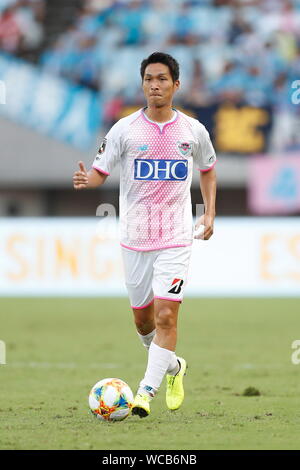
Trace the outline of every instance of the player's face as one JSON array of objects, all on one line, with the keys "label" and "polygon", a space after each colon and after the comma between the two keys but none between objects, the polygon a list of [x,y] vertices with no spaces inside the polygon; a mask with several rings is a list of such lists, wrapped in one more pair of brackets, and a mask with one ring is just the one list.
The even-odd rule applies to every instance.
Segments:
[{"label": "player's face", "polygon": [[173,96],[176,91],[179,87],[179,80],[173,82],[168,65],[157,63],[155,64],[150,64],[146,67],[143,82],[143,89],[148,105],[148,106],[161,107],[166,106],[172,104]]}]

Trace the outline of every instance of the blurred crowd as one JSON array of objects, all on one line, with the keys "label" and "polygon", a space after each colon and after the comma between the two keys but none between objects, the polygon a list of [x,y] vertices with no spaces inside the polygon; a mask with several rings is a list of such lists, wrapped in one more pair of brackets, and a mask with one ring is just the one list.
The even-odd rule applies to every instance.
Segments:
[{"label": "blurred crowd", "polygon": [[[58,37],[53,44],[42,53],[40,60],[42,67],[50,73],[65,77],[80,84],[102,92],[107,104],[106,111],[108,121],[126,103],[142,102],[138,69],[141,60],[154,51],[164,51],[174,56],[180,64],[182,88],[177,98],[187,105],[208,106],[228,99],[256,106],[271,106],[281,118],[274,127],[284,125],[288,133],[296,132],[299,106],[293,105],[291,98],[291,83],[300,78],[300,0],[85,0],[63,34]],[[0,17],[0,47],[13,52],[21,45],[25,47],[40,42],[43,33],[41,25],[44,4],[42,0],[22,0],[18,1],[0,0],[0,4],[7,4]]]},{"label": "blurred crowd", "polygon": [[245,93],[247,101],[262,104],[272,99],[272,89],[280,87],[285,74],[299,74],[300,44],[300,0],[238,0],[233,1],[193,0],[189,1],[177,0],[86,0],[83,4],[78,16],[65,33],[59,37],[53,47],[45,52],[41,60],[47,70],[70,77],[91,87],[98,88],[103,87],[112,94],[119,92],[131,97],[135,95],[139,83],[135,80],[137,63],[150,51],[161,50],[169,52],[177,58],[181,65],[181,76],[185,89],[197,91],[195,98],[201,102],[206,102],[221,95],[231,93]]},{"label": "blurred crowd", "polygon": [[44,35],[44,31],[43,24],[45,12],[45,7],[44,0],[0,0],[0,49],[9,53],[16,54],[20,54],[24,52],[37,49],[42,42]]}]

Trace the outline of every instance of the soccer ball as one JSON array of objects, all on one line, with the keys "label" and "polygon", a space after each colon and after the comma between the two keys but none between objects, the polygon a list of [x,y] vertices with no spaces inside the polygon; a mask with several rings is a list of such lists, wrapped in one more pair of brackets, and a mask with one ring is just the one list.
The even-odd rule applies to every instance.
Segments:
[{"label": "soccer ball", "polygon": [[89,395],[89,406],[93,415],[101,420],[108,421],[120,421],[125,419],[129,414],[131,410],[134,398],[131,390],[127,383],[117,378],[106,378],[96,383],[92,388]]}]

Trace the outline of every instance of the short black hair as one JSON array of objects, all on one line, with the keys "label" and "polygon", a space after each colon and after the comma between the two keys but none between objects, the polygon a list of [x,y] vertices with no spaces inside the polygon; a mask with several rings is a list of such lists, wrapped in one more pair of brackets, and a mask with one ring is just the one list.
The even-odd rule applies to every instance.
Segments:
[{"label": "short black hair", "polygon": [[171,74],[173,82],[174,82],[179,79],[179,65],[177,61],[171,55],[161,52],[154,52],[147,58],[142,61],[140,69],[142,80],[144,79],[145,70],[148,65],[150,64],[161,63],[167,65]]}]

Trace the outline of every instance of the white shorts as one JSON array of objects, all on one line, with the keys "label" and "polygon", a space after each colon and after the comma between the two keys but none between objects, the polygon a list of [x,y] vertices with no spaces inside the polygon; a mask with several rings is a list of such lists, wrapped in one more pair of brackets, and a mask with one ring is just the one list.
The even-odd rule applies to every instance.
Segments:
[{"label": "white shorts", "polygon": [[135,251],[122,247],[122,254],[125,272],[125,281],[130,301],[132,308],[144,308],[152,303],[155,298],[178,301],[181,302],[183,298],[183,292],[186,285],[192,246],[170,248],[150,251]]}]

